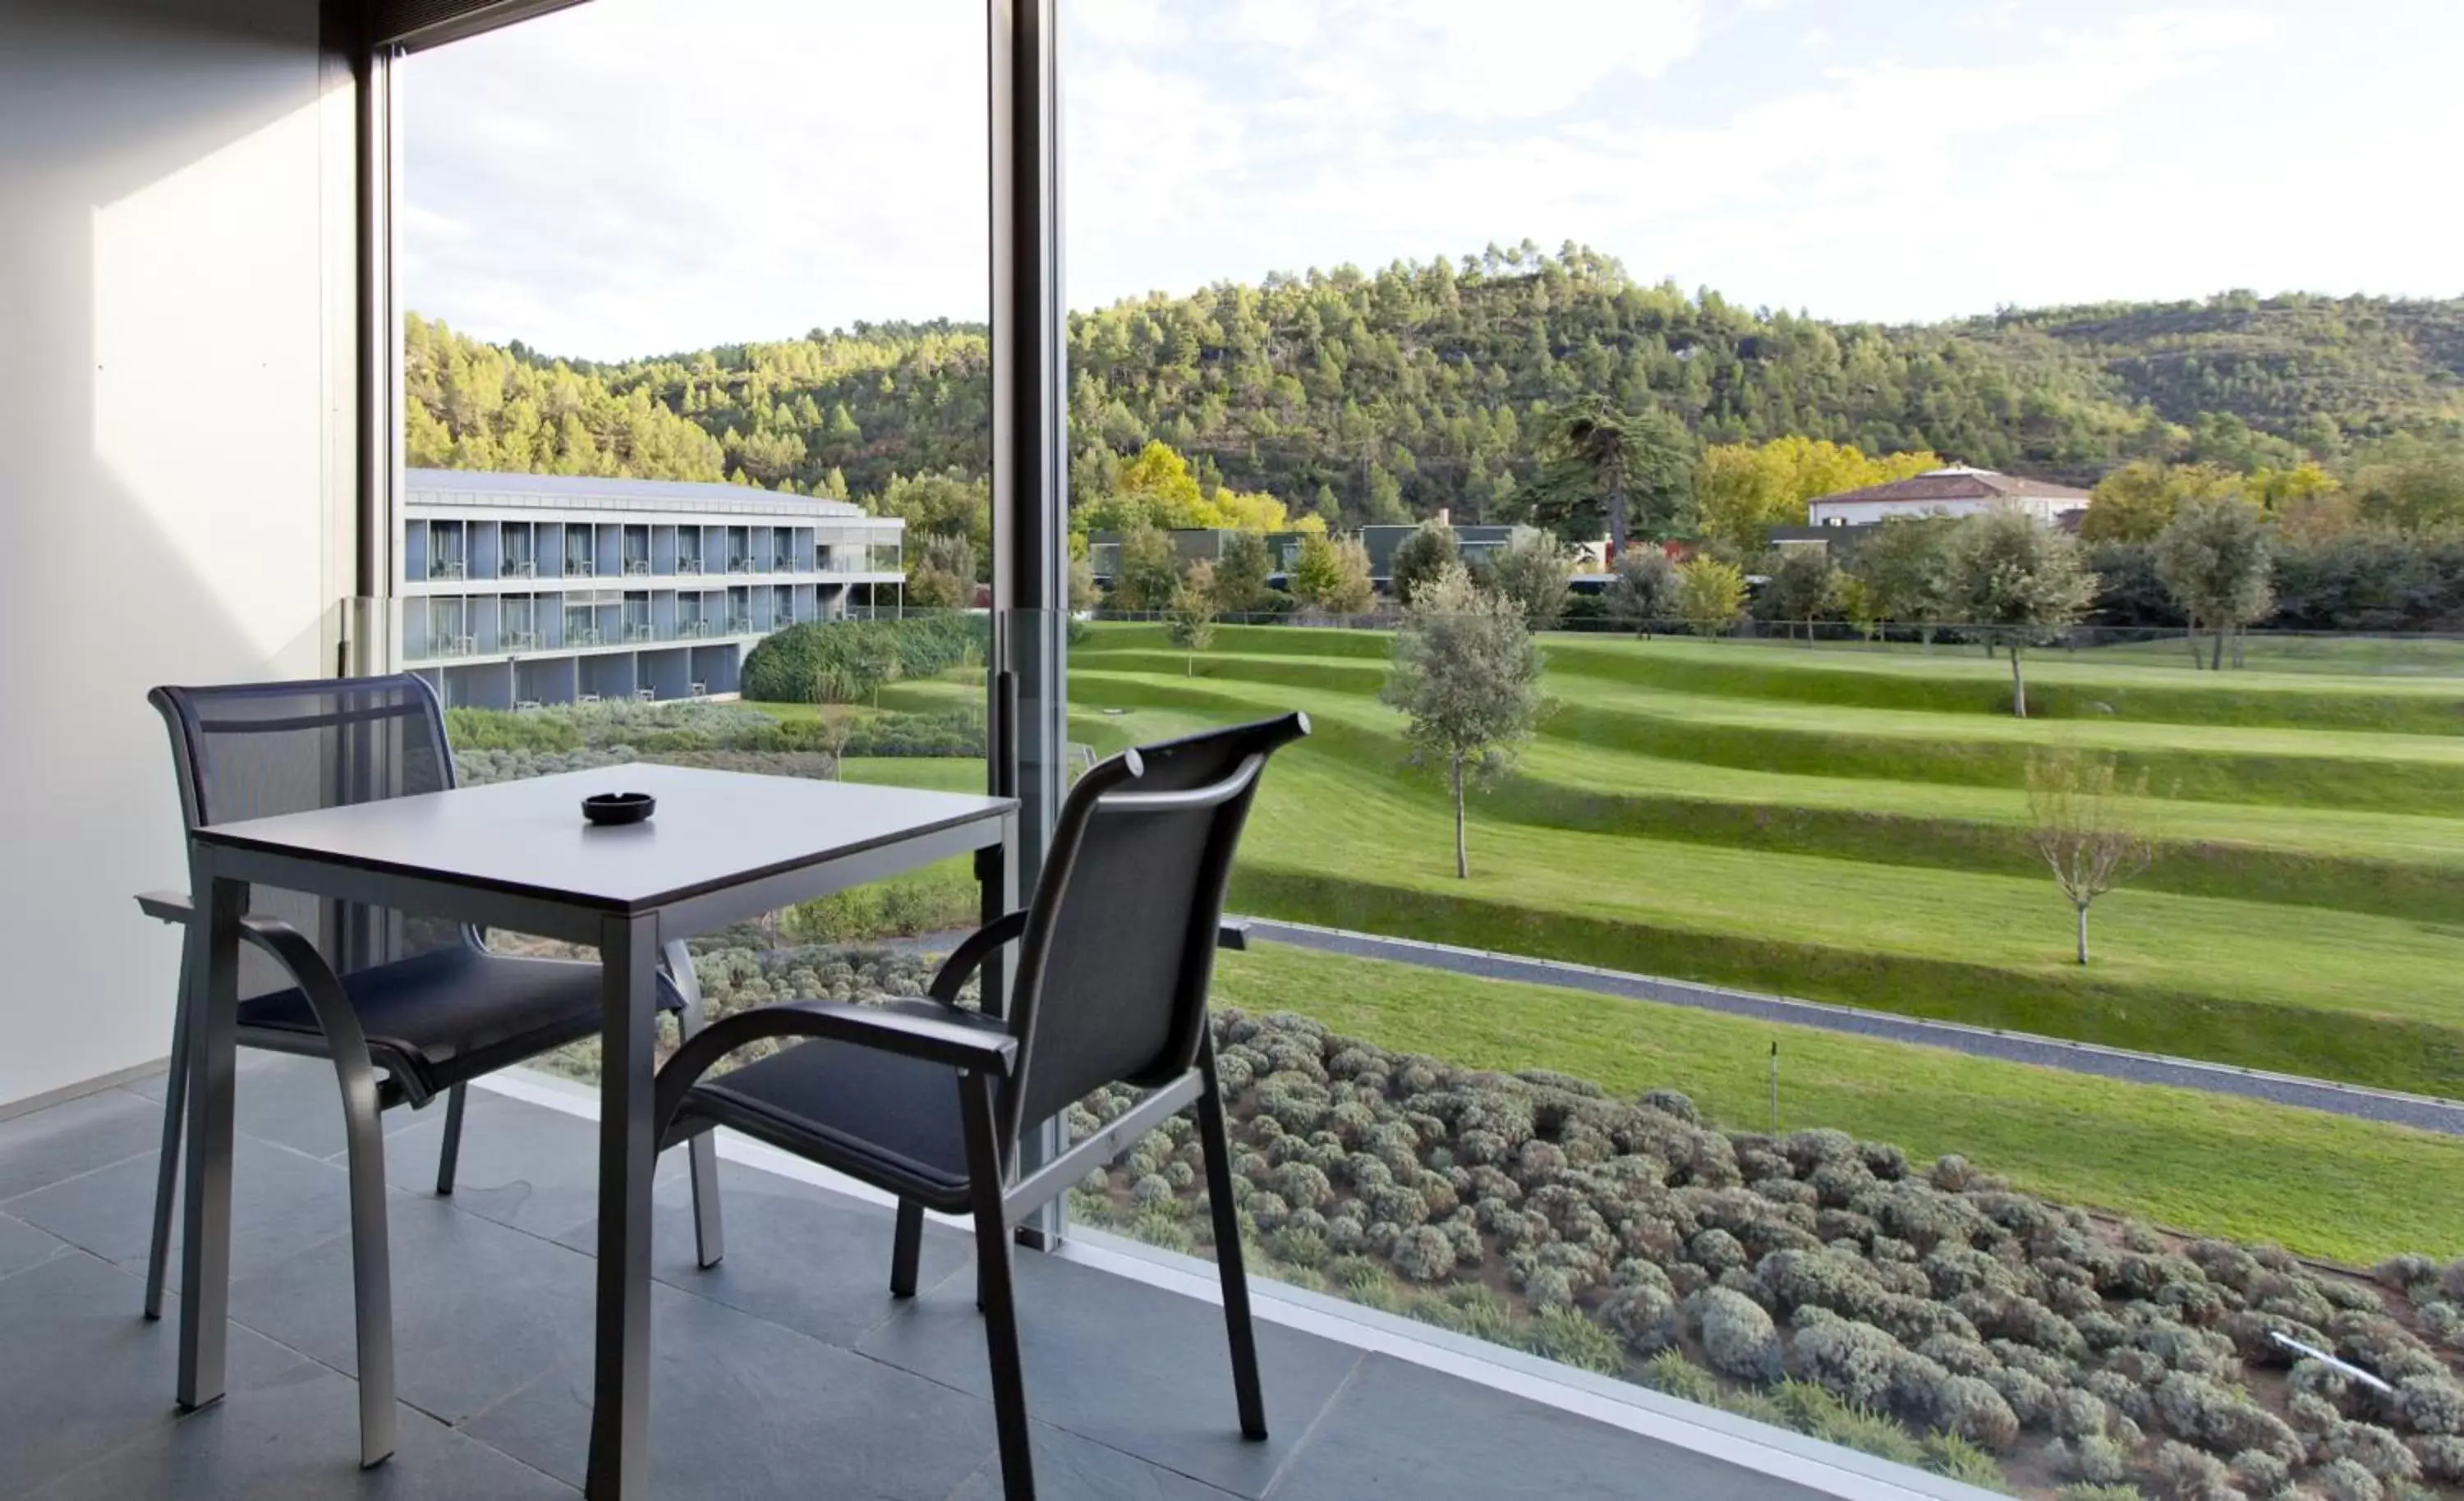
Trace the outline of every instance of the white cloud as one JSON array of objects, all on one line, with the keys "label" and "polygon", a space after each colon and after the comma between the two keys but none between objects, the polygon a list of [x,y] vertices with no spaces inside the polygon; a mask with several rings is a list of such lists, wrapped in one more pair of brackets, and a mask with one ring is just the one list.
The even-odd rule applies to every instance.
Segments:
[{"label": "white cloud", "polygon": [[[2421,145],[2464,135],[2464,104],[2436,67],[2464,36],[2464,18],[2432,0],[2390,0],[2364,25],[2329,0],[2246,0],[2149,11],[2127,0],[1796,0],[1782,6],[1615,0],[1064,0],[1068,270],[1074,306],[1300,267],[1471,251],[1489,242],[1580,240],[1624,259],[1635,272],[1842,316],[1927,317],[2046,298],[2190,294],[2227,285],[2454,292],[2443,247],[2464,234],[2464,210],[2417,181]],[[410,64],[407,281],[413,303],[491,337],[610,357],[771,336],[856,319],[984,315],[982,11],[957,0],[883,8],[852,0],[601,0]],[[2323,202],[2365,191],[2370,234]]]}]

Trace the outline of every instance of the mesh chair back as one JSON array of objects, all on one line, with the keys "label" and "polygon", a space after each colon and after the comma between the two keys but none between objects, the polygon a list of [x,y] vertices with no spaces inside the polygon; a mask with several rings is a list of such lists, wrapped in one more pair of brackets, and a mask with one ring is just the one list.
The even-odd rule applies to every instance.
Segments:
[{"label": "mesh chair back", "polygon": [[[431,688],[416,676],[401,676],[202,687],[159,686],[148,695],[169,729],[186,826],[199,827],[446,790],[454,780],[440,706]],[[439,923],[407,924],[391,913],[257,887],[251,890],[251,912],[289,920],[312,940],[340,974],[471,939],[460,925]],[[277,983],[251,951],[244,965],[242,994],[260,993]]]},{"label": "mesh chair back", "polygon": [[1159,1084],[1193,1066],[1205,1023],[1206,1000],[1231,860],[1267,754],[1309,731],[1306,717],[1295,714],[1139,749],[1098,765],[1081,777],[1065,803],[1032,903],[1010,1014],[1022,1050],[1006,1123],[1043,1120],[1107,1083]]}]

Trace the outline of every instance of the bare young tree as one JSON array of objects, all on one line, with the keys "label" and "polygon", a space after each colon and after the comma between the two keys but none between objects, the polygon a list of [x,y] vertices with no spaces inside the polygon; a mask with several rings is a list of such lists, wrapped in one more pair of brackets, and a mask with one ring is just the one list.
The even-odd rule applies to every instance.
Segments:
[{"label": "bare young tree", "polygon": [[2090,757],[2072,748],[2032,752],[2027,769],[2032,845],[2048,865],[2060,891],[2076,909],[2078,964],[2089,963],[2088,922],[2091,905],[2101,896],[2144,873],[2153,859],[2153,841],[2137,823],[2137,800],[2146,794],[2145,774],[2125,787],[2112,757]]}]

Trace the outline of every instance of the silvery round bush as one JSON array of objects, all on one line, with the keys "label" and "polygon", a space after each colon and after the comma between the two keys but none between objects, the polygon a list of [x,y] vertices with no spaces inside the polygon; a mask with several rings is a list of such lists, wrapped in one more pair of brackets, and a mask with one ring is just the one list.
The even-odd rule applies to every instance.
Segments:
[{"label": "silvery round bush", "polygon": [[1622,1285],[1601,1301],[1598,1312],[1601,1322],[1619,1337],[1628,1350],[1638,1357],[1647,1359],[1673,1345],[1678,1339],[1682,1318],[1677,1301],[1663,1281],[1657,1285],[1647,1282]]},{"label": "silvery round bush", "polygon": [[1822,1387],[1836,1397],[1854,1405],[1874,1408],[1883,1407],[1891,1394],[1895,1376],[1908,1353],[1884,1330],[1861,1321],[1842,1317],[1819,1322],[1798,1330],[1789,1346],[1787,1360],[1791,1372]]},{"label": "silvery round bush", "polygon": [[2338,1458],[2317,1467],[2308,1478],[2310,1483],[2326,1501],[2384,1501],[2386,1490],[2378,1479],[2365,1468],[2349,1458]]},{"label": "silvery round bush", "polygon": [[1710,1287],[1692,1294],[1686,1310],[1705,1350],[1706,1360],[1715,1371],[1741,1381],[1766,1382],[1778,1379],[1782,1368],[1782,1348],[1778,1334],[1769,1314],[1746,1295],[1725,1288]]},{"label": "silvery round bush", "polygon": [[2058,1478],[2095,1485],[2111,1485],[2124,1480],[2129,1472],[2129,1456],[2118,1444],[2098,1434],[2088,1434],[2073,1438],[2057,1438],[2047,1444],[2043,1458]]},{"label": "silvery round bush", "polygon": [[1443,1280],[1453,1273],[1457,1259],[1453,1243],[1441,1229],[1422,1225],[1403,1230],[1396,1239],[1390,1257],[1398,1271],[1413,1281],[1426,1283]]}]

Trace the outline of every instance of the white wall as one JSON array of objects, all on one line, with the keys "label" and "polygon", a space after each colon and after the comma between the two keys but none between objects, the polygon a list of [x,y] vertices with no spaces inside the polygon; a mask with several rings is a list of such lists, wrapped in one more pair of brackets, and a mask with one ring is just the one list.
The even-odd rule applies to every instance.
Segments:
[{"label": "white wall", "polygon": [[349,94],[319,62],[317,0],[0,0],[0,1107],[164,1055],[179,946],[175,935],[140,918],[130,894],[187,882],[165,733],[143,698],[152,684],[319,675],[330,659],[328,605],[346,590],[347,512],[328,503],[347,467]]},{"label": "white wall", "polygon": [[2027,510],[2041,521],[2050,522],[2056,515],[2084,509],[2087,501],[2057,497],[2027,496],[1993,500],[1982,498],[1929,501],[1815,501],[1809,506],[1811,525],[1861,525],[1877,523],[1889,517],[1969,516],[2006,507]]}]

